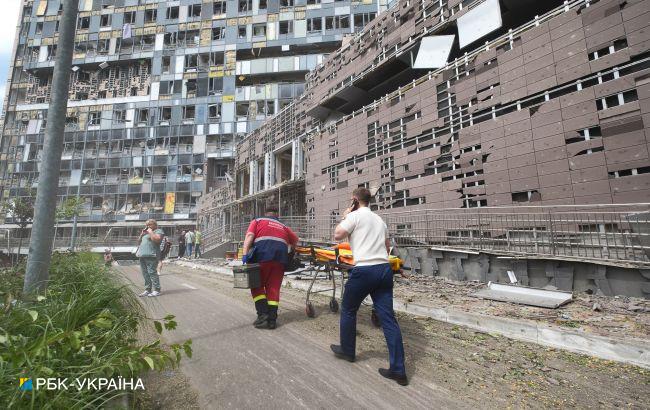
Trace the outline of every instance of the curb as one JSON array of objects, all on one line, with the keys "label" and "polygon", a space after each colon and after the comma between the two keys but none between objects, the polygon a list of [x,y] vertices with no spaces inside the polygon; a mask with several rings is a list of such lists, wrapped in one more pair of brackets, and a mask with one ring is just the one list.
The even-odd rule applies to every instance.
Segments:
[{"label": "curb", "polygon": [[[630,364],[650,369],[650,343],[639,339],[627,340],[588,334],[584,332],[558,328],[528,320],[518,320],[442,308],[434,308],[394,299],[394,309],[397,311],[465,327],[488,333],[495,333],[513,339],[565,350],[609,360]],[[233,276],[231,268],[221,267],[203,266],[187,261],[175,261],[179,265],[229,276]],[[309,286],[309,280],[299,280],[285,277],[285,287],[306,291]],[[316,283],[312,289],[317,290],[327,289],[329,287]]]}]

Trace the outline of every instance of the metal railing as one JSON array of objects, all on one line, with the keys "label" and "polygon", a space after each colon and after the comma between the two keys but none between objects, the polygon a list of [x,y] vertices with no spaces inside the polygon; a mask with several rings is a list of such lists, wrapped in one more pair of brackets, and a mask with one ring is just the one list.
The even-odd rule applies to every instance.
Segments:
[{"label": "metal railing", "polygon": [[[484,252],[515,257],[553,258],[578,261],[650,267],[650,204],[627,204],[623,205],[489,207],[465,209],[429,209],[404,212],[379,212],[387,224],[392,241],[399,247],[414,247]],[[339,218],[329,217],[312,218],[304,216],[279,218],[297,233],[302,241],[316,243],[333,243],[332,235]],[[204,229],[205,249],[227,242],[242,242],[249,223],[239,223],[216,228]]]}]

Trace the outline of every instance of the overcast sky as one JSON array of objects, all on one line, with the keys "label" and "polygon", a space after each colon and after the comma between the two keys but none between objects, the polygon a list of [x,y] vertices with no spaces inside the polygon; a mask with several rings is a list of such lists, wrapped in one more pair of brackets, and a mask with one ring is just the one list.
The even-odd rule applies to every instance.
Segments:
[{"label": "overcast sky", "polygon": [[2,3],[0,15],[0,102],[0,109],[4,101],[8,68],[11,60],[11,55],[13,46],[21,0],[0,0]]}]

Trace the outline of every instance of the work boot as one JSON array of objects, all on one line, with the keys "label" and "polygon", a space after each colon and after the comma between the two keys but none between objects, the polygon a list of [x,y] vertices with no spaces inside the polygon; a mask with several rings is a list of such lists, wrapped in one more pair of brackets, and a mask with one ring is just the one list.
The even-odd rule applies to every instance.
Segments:
[{"label": "work boot", "polygon": [[268,305],[268,328],[271,329],[275,329],[277,326],[277,318],[278,306],[276,305]]},{"label": "work boot", "polygon": [[264,328],[267,326],[268,314],[268,305],[266,299],[262,299],[255,301],[255,305],[257,313],[257,318],[253,324],[256,328]]},{"label": "work boot", "polygon": [[256,320],[255,320],[253,324],[255,328],[268,328],[268,322],[269,322],[267,314],[258,314],[258,316]]}]

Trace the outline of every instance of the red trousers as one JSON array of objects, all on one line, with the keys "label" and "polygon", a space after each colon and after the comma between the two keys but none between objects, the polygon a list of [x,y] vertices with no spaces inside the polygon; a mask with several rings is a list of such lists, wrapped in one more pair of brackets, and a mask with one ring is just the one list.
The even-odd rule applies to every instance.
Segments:
[{"label": "red trousers", "polygon": [[278,306],[279,302],[280,290],[284,275],[284,265],[278,262],[270,261],[272,262],[260,262],[261,287],[251,289],[251,294],[255,302],[262,299],[267,299],[268,306]]}]

